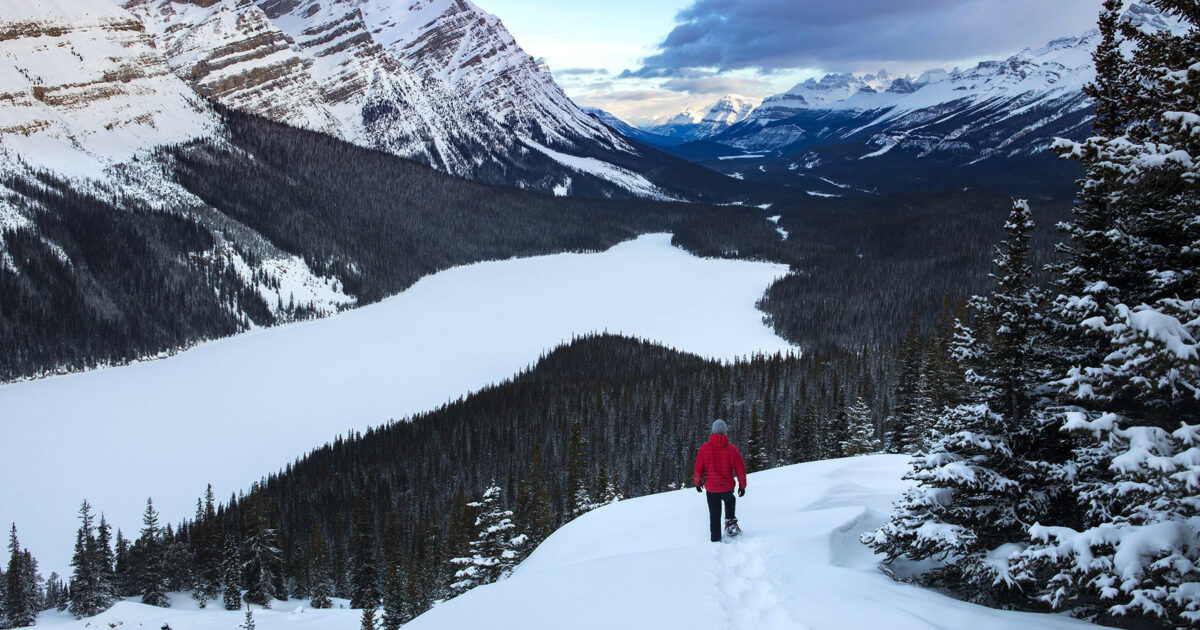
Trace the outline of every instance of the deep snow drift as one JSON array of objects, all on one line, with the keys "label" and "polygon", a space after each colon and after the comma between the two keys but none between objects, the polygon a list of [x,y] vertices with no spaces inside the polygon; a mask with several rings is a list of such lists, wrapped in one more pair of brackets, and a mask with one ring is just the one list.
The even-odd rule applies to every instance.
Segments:
[{"label": "deep snow drift", "polygon": [[679,349],[719,359],[791,348],[764,325],[755,304],[770,283],[787,271],[780,265],[697,258],[671,246],[669,234],[643,236],[598,254],[567,254],[471,265],[434,274],[389,300],[322,320],[257,331],[203,345],[167,359],[0,387],[0,418],[8,447],[0,466],[0,524],[17,523],[22,542],[39,559],[44,574],[68,571],[80,501],[86,498],[129,536],[136,536],[147,495],[153,497],[166,523],[192,515],[196,498],[211,481],[220,500],[349,429],[363,429],[429,409],[509,377],[535,362],[543,352],[583,333],[605,330],[655,340]]},{"label": "deep snow drift", "polygon": [[[405,626],[406,630],[473,630],[478,628],[525,630],[644,628],[683,630],[919,629],[1022,630],[1085,628],[1094,626],[1061,616],[997,611],[887,579],[876,567],[876,557],[856,540],[860,532],[878,525],[906,485],[900,479],[907,466],[904,456],[880,455],[795,465],[750,475],[747,496],[736,505],[745,534],[729,544],[709,543],[704,498],[688,489],[623,501],[584,515],[552,535],[505,581],[478,588],[439,606]],[[59,612],[42,616],[38,625],[76,630],[100,627],[198,629],[234,629],[242,620],[241,613],[213,609],[198,611],[187,596],[175,595],[176,609],[166,610],[125,602],[96,618],[74,622]],[[356,630],[362,619],[358,610],[311,610],[296,602],[277,602],[271,611],[254,610],[259,630],[319,628],[333,630]]]}]

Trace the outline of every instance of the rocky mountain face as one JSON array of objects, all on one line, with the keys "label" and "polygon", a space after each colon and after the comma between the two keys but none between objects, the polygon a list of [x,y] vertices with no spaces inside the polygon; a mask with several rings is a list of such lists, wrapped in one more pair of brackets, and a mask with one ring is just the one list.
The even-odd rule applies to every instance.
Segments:
[{"label": "rocky mountain face", "polygon": [[0,163],[21,162],[29,166],[84,176],[97,175],[109,159],[128,160],[140,147],[181,142],[210,133],[217,124],[203,98],[177,77],[158,50],[153,36],[138,19],[114,6],[85,0],[27,1],[6,0],[0,3]]},{"label": "rocky mountain face", "polygon": [[[124,163],[138,152],[216,132],[211,103],[419,161],[448,173],[481,181],[562,194],[668,198],[687,196],[670,173],[694,168],[665,155],[646,153],[578,107],[560,90],[547,69],[522,50],[500,20],[465,0],[211,0],[0,0],[0,22],[11,35],[0,40],[2,95],[16,105],[0,112],[5,134],[0,146],[16,163],[23,146],[54,141],[58,150],[92,157],[66,162],[91,162],[87,174],[101,180],[103,171]],[[69,86],[71,100],[87,100],[89,113],[108,107],[107,114],[69,112],[70,104],[57,92]],[[39,28],[51,28],[61,46],[47,46]],[[86,141],[98,134],[109,138],[90,149]],[[137,121],[145,133],[128,133],[129,121]],[[66,172],[57,157],[47,167]],[[136,104],[116,102],[136,94]],[[85,95],[84,85],[94,85],[94,96]]]}]

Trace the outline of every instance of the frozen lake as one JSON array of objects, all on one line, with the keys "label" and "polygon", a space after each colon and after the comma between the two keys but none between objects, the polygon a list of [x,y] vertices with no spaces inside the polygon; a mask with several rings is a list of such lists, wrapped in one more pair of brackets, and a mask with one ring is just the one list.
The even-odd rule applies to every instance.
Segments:
[{"label": "frozen lake", "polygon": [[164,521],[173,523],[192,515],[196,499],[211,482],[220,501],[338,435],[422,412],[511,376],[535,362],[543,352],[584,333],[603,330],[643,338],[709,357],[728,359],[761,351],[770,353],[792,348],[765,326],[755,304],[772,281],[787,271],[781,265],[698,258],[671,246],[669,235],[657,234],[622,243],[603,253],[558,255],[475,264],[431,275],[398,296],[326,319],[261,330],[205,344],[166,359],[0,387],[0,415],[7,444],[0,466],[0,524],[16,522],[22,542],[40,560],[42,574],[69,572],[79,504],[85,497],[128,536],[136,537],[147,495],[153,497]]}]

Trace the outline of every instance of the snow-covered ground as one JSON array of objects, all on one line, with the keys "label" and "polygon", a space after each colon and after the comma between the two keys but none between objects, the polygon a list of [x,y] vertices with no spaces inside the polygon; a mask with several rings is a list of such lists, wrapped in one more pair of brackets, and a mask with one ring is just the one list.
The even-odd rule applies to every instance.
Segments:
[{"label": "snow-covered ground", "polygon": [[[904,488],[905,456],[879,455],[796,465],[749,475],[748,493],[736,506],[744,532],[741,538],[721,545],[708,542],[706,505],[702,497],[688,489],[623,501],[584,515],[552,535],[505,581],[478,588],[439,606],[405,626],[406,630],[531,630],[641,628],[664,630],[841,630],[858,629],[921,630],[960,629],[981,630],[1086,628],[1094,626],[1062,616],[999,611],[959,601],[935,592],[892,581],[876,568],[877,558],[857,541],[858,533],[877,526]],[[38,625],[73,630],[102,627],[158,629],[167,623],[173,630],[234,630],[242,621],[242,613],[211,609],[200,612],[186,595],[173,596],[174,608],[166,610],[125,602],[95,619],[76,621],[61,613],[44,614]],[[254,610],[259,630],[359,629],[360,611],[344,609],[312,610],[295,601],[275,603],[270,611]]]},{"label": "snow-covered ground", "polygon": [[745,534],[729,544],[708,542],[706,501],[690,489],[623,501],[585,515],[553,534],[505,581],[475,589],[432,610],[405,626],[406,630],[490,628],[494,630],[650,628],[674,630],[920,629],[1023,630],[1090,627],[1067,617],[992,610],[889,579],[877,569],[875,555],[857,541],[859,533],[880,525],[904,487],[905,456],[883,455],[802,464],[750,475],[746,497],[737,501],[737,513]]},{"label": "snow-covered ground", "polygon": [[325,319],[252,332],[207,344],[166,359],[0,387],[0,419],[7,447],[0,463],[0,524],[17,523],[22,542],[39,560],[44,573],[65,572],[73,546],[77,507],[85,497],[127,534],[136,535],[146,497],[152,496],[167,522],[192,515],[195,499],[210,481],[221,499],[350,429],[361,430],[428,409],[509,377],[537,360],[543,352],[584,333],[606,330],[654,340],[701,355],[727,359],[756,352],[789,350],[790,346],[764,326],[755,302],[786,267],[771,264],[697,258],[671,246],[669,234],[643,236],[598,254],[569,254],[484,263],[448,270],[426,278],[396,297]]}]

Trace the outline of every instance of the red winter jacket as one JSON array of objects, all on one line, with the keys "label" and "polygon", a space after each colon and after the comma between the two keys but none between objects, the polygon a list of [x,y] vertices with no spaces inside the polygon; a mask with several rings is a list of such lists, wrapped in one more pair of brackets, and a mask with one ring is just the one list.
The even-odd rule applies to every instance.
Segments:
[{"label": "red winter jacket", "polygon": [[743,459],[737,447],[730,443],[727,436],[723,434],[712,434],[708,442],[701,446],[696,461],[695,468],[694,485],[699,486],[704,480],[706,489],[713,493],[728,492],[735,489],[734,480],[735,472],[741,488],[746,488],[746,474]]}]

